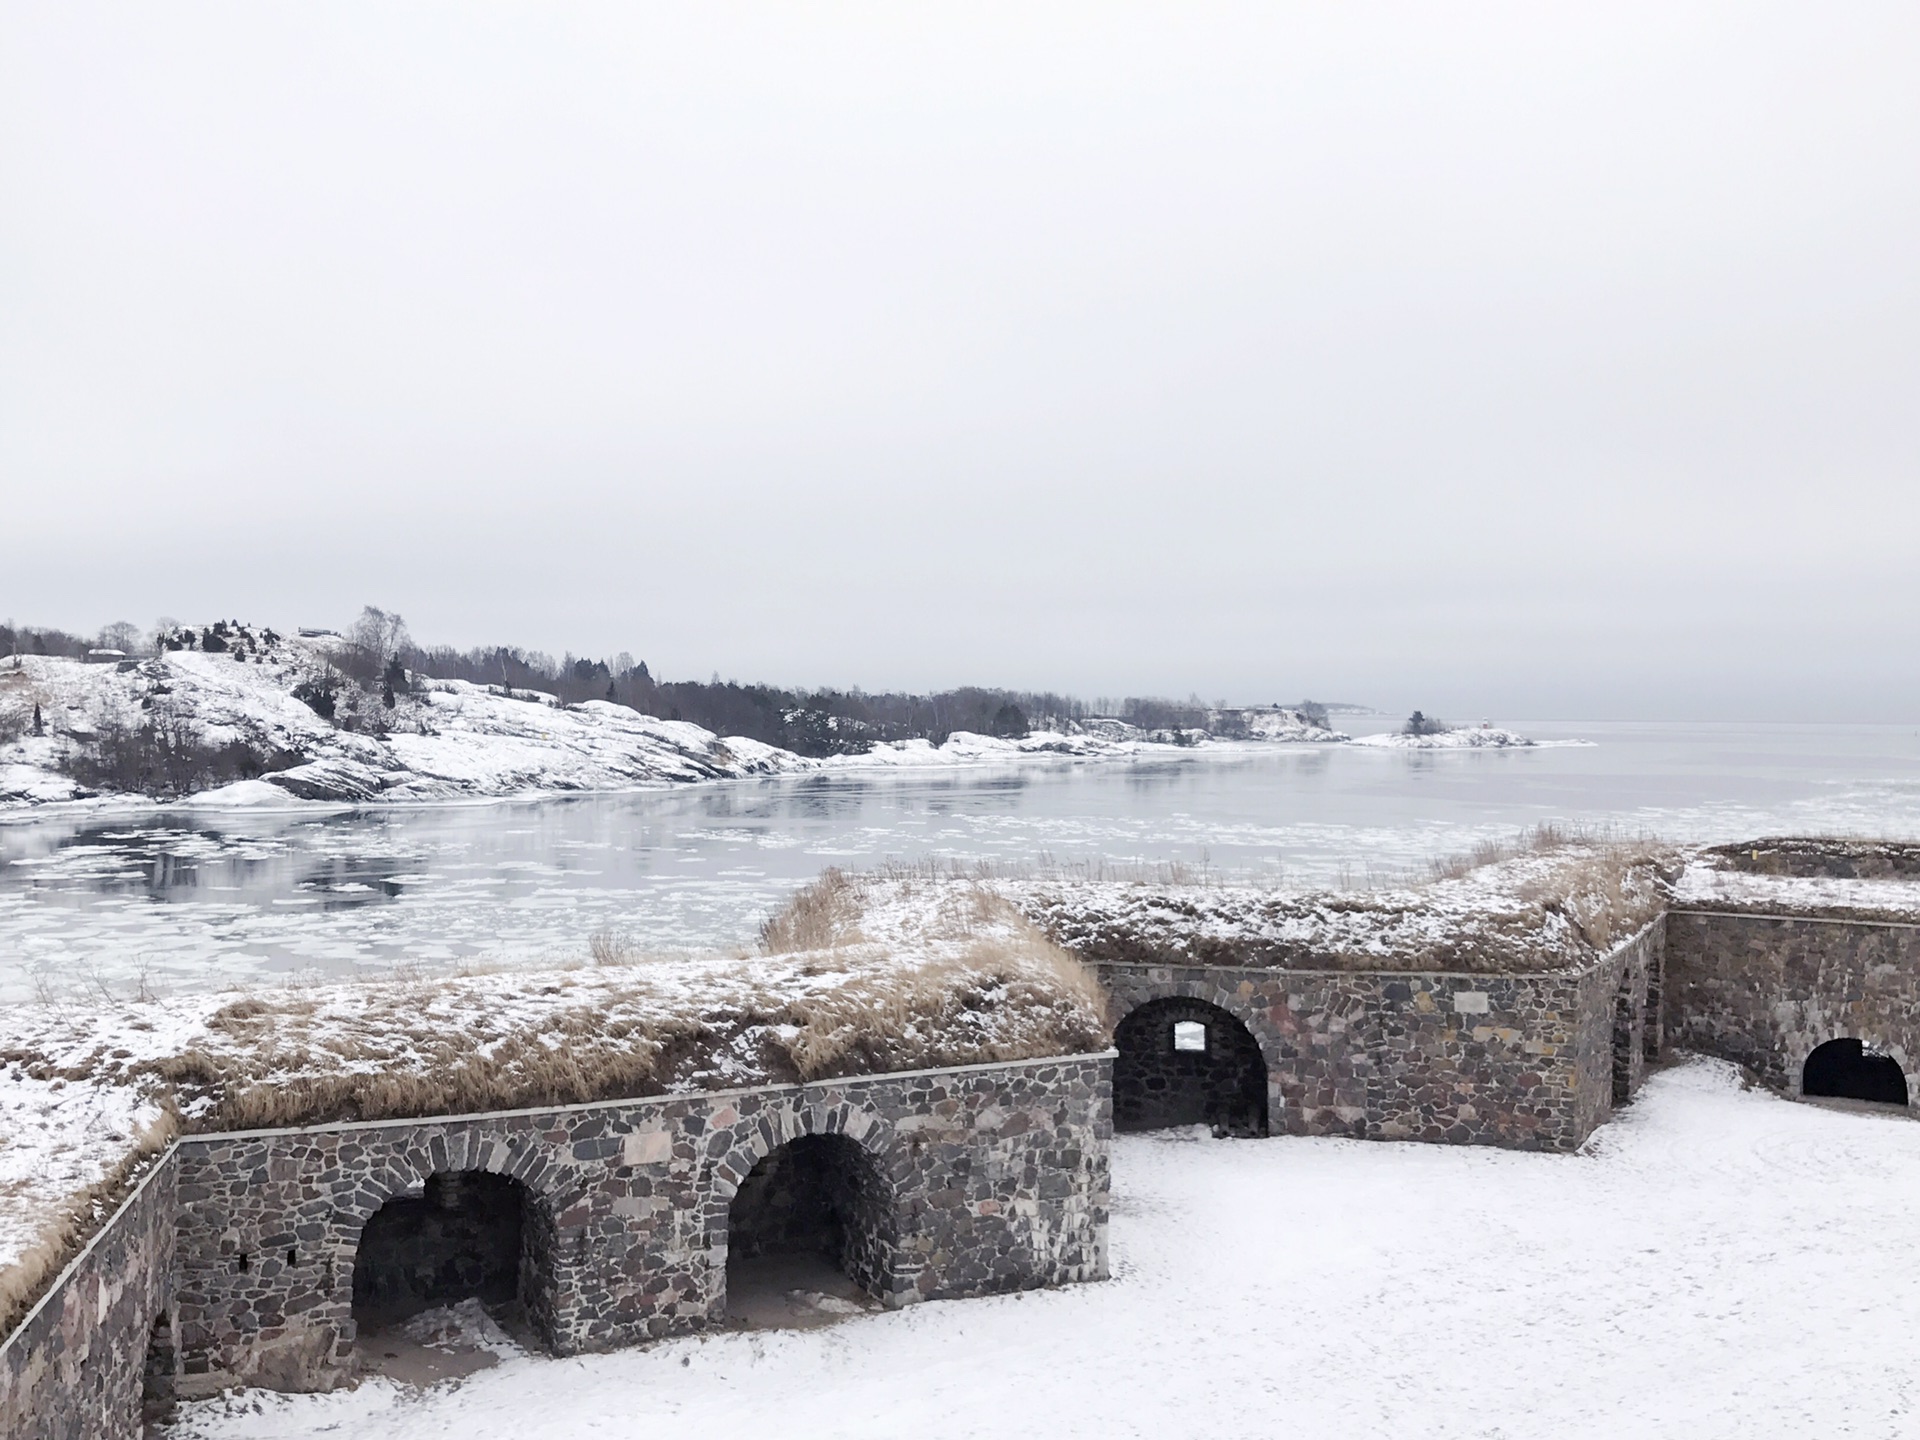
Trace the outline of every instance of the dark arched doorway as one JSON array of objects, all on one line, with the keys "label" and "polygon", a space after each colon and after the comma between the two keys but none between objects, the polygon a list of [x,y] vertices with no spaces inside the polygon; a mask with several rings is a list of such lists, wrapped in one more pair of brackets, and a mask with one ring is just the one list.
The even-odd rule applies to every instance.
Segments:
[{"label": "dark arched doorway", "polygon": [[1909,1100],[1907,1081],[1899,1064],[1889,1056],[1869,1052],[1858,1038],[1841,1038],[1824,1043],[1810,1053],[1803,1068],[1803,1095],[1848,1098],[1886,1104],[1905,1106]]},{"label": "dark arched doorway", "polygon": [[1611,1100],[1616,1107],[1631,1102],[1633,1072],[1637,1046],[1634,1031],[1634,1011],[1630,972],[1623,978],[1615,997],[1612,1043]]},{"label": "dark arched doorway", "polygon": [[729,1318],[755,1324],[816,1324],[886,1300],[894,1267],[897,1238],[894,1191],[872,1154],[844,1135],[807,1135],[775,1149],[756,1164],[731,1199],[728,1217],[727,1288]]},{"label": "dark arched doorway", "polygon": [[387,1329],[425,1311],[469,1300],[478,1300],[495,1319],[514,1328],[528,1327],[546,1341],[542,1319],[551,1276],[552,1230],[549,1216],[523,1183],[512,1177],[485,1171],[451,1171],[432,1174],[418,1191],[394,1196],[369,1218],[362,1231],[353,1272],[353,1316],[361,1334]]},{"label": "dark arched doorway", "polygon": [[1172,997],[1147,1002],[1128,1013],[1115,1030],[1114,1121],[1116,1131],[1136,1131],[1205,1123],[1220,1135],[1255,1136],[1267,1135],[1267,1067],[1257,1041],[1239,1019],[1220,1007],[1195,999]]}]

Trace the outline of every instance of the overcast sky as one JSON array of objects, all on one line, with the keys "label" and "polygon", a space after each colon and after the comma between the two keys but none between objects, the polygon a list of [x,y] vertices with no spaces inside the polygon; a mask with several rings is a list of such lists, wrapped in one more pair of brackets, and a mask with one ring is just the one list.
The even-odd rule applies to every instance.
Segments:
[{"label": "overcast sky", "polygon": [[364,602],[401,610],[418,639],[639,654],[660,674],[884,687],[981,683],[1264,701],[1314,694],[1463,716],[1920,718],[1920,5],[1896,4],[948,5],[0,4],[0,615],[87,631],[119,618],[346,624]]}]

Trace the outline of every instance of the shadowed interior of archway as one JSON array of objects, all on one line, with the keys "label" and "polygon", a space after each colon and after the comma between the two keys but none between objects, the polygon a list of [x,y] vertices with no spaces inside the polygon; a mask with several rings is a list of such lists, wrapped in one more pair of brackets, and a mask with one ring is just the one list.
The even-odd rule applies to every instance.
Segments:
[{"label": "shadowed interior of archway", "polygon": [[738,1319],[748,1315],[750,1295],[765,1295],[770,1285],[786,1292],[837,1272],[872,1300],[885,1300],[893,1267],[896,1235],[894,1189],[869,1151],[843,1135],[800,1136],[762,1158],[740,1185],[728,1208],[728,1313]]},{"label": "shadowed interior of archway", "polygon": [[1122,1020],[1115,1030],[1114,1125],[1117,1132],[1137,1131],[1205,1123],[1221,1135],[1262,1136],[1268,1133],[1267,1067],[1257,1041],[1239,1019],[1220,1007],[1186,997],[1168,997],[1141,1004]]},{"label": "shadowed interior of archway", "polygon": [[1826,1042],[1809,1054],[1803,1072],[1803,1095],[1847,1098],[1905,1107],[1909,1102],[1908,1083],[1899,1062],[1890,1057],[1869,1052],[1858,1038],[1842,1038]]},{"label": "shadowed interior of archway", "polygon": [[353,1273],[353,1314],[362,1332],[390,1326],[426,1310],[475,1298],[506,1323],[520,1325],[529,1321],[529,1301],[551,1271],[552,1226],[527,1187],[516,1178],[484,1171],[456,1171],[431,1174],[419,1191],[394,1196],[370,1217],[362,1231]]}]

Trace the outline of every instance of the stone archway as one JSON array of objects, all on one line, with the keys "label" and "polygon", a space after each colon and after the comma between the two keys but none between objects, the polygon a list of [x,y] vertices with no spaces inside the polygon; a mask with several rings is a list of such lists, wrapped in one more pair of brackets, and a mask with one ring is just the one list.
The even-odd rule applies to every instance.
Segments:
[{"label": "stone archway", "polygon": [[878,1303],[886,1298],[897,1246],[895,1190],[870,1154],[844,1135],[804,1135],[768,1153],[745,1177],[728,1205],[728,1274],[729,1314],[738,1313],[744,1279],[802,1277],[812,1267],[804,1262],[824,1262]]},{"label": "stone archway", "polygon": [[476,1299],[490,1310],[524,1320],[530,1308],[527,1301],[551,1272],[551,1223],[542,1225],[537,1198],[519,1178],[484,1170],[434,1171],[419,1188],[391,1196],[362,1225],[351,1277],[355,1326],[362,1331],[393,1325],[426,1310]]},{"label": "stone archway", "polygon": [[[524,1137],[457,1131],[388,1154],[350,1207],[338,1212],[334,1257],[329,1263],[332,1301],[347,1336],[364,1339],[363,1331],[403,1321],[407,1312],[475,1299],[527,1341],[554,1352],[565,1350],[561,1311],[565,1272],[558,1218],[582,1198],[575,1184],[553,1189],[539,1182],[548,1174],[539,1146]],[[505,1257],[518,1240],[510,1294]],[[392,1274],[396,1262],[410,1268],[405,1278]]]},{"label": "stone archway", "polygon": [[[750,1324],[816,1323],[853,1310],[901,1304],[907,1221],[896,1137],[878,1116],[843,1105],[824,1109],[812,1107],[772,1115],[747,1129],[740,1145],[712,1170],[708,1230],[716,1257],[725,1260],[710,1273],[709,1316]],[[809,1315],[768,1298],[801,1294],[824,1295],[831,1312]]]},{"label": "stone archway", "polygon": [[1249,1028],[1228,1010],[1197,998],[1174,996],[1147,1001],[1128,1013],[1115,1029],[1114,1126],[1120,1133],[1205,1123],[1220,1135],[1261,1136],[1268,1134],[1268,1073],[1265,1058]]},{"label": "stone archway", "polygon": [[1614,1107],[1624,1106],[1632,1101],[1636,1064],[1644,1062],[1644,1055],[1639,1053],[1640,1037],[1636,1035],[1634,997],[1630,966],[1615,991],[1611,1048],[1611,1102]]},{"label": "stone archway", "polygon": [[1870,1052],[1859,1038],[1837,1038],[1815,1048],[1804,1061],[1801,1092],[1804,1096],[1846,1098],[1904,1107],[1909,1104],[1909,1089],[1906,1076],[1898,1060],[1888,1055]]}]

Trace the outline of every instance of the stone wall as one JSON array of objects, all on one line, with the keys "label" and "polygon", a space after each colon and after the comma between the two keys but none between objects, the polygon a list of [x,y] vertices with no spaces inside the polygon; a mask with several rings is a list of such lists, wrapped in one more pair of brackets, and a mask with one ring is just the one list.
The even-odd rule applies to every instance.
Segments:
[{"label": "stone wall", "polygon": [[1505,976],[1096,964],[1120,1018],[1148,1003],[1176,995],[1218,1006],[1247,1026],[1268,1067],[1268,1126],[1271,1133],[1498,1145],[1535,1151],[1576,1149],[1614,1106],[1615,1035],[1622,1004],[1629,1053],[1622,1059],[1628,1096],[1639,1085],[1649,1044],[1657,1050],[1658,1014],[1649,1015],[1649,995],[1657,995],[1662,939],[1658,922],[1582,971]]},{"label": "stone wall", "polygon": [[1663,1004],[1665,957],[1665,918],[1658,919],[1575,978],[1573,1062],[1577,1100],[1575,1127],[1585,1136],[1609,1117],[1613,1109],[1630,1102],[1644,1080],[1648,1059],[1658,1057],[1664,1047]]},{"label": "stone wall", "polygon": [[1668,915],[1669,953],[1667,1001],[1673,1043],[1747,1066],[1767,1084],[1789,1094],[1799,1094],[1806,1057],[1819,1045],[1835,1038],[1854,1037],[1894,1058],[1911,1081],[1920,1065],[1920,926],[1887,922],[1721,912],[1674,910]]},{"label": "stone wall", "polygon": [[176,1155],[172,1152],[159,1159],[91,1242],[63,1271],[47,1294],[0,1347],[0,1435],[16,1440],[135,1440],[141,1432],[143,1390],[150,1384],[163,1394],[172,1378],[163,1368],[148,1376],[149,1340],[167,1307],[174,1250]]},{"label": "stone wall", "polygon": [[190,1393],[245,1381],[285,1389],[326,1388],[348,1376],[353,1349],[352,1274],[362,1227],[389,1197],[417,1194],[431,1174],[480,1169],[516,1177],[533,1194],[526,1223],[550,1227],[546,1269],[522,1293],[537,1328],[560,1354],[602,1349],[698,1328],[724,1315],[729,1202],[760,1159],[804,1135],[842,1135],[865,1150],[891,1193],[892,1242],[870,1288],[890,1307],[1105,1277],[1112,1060],[1087,1056],[508,1114],[190,1138],[180,1145],[176,1331]]}]

